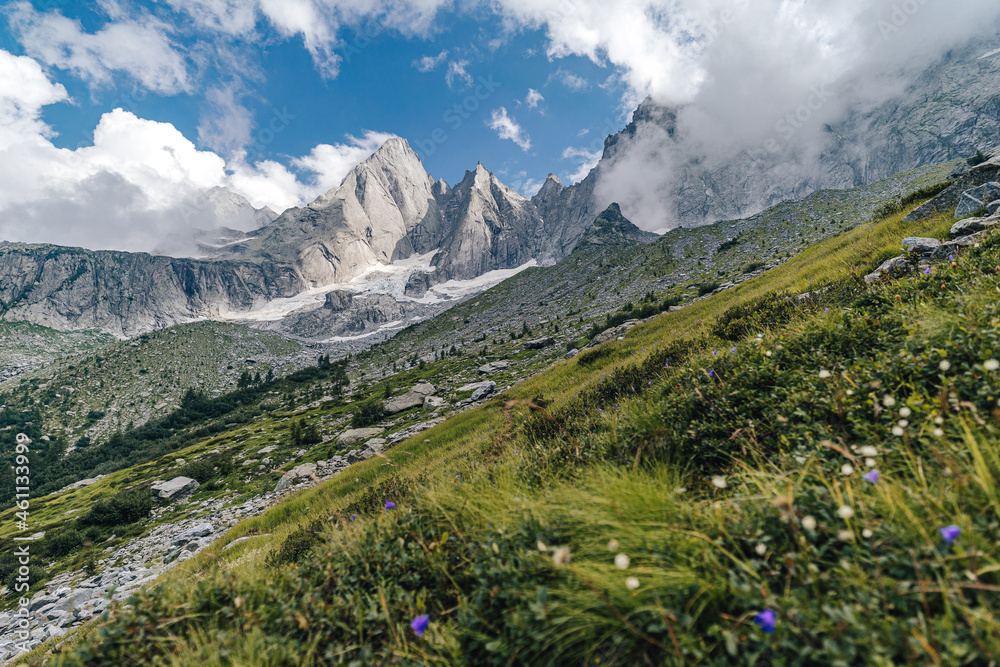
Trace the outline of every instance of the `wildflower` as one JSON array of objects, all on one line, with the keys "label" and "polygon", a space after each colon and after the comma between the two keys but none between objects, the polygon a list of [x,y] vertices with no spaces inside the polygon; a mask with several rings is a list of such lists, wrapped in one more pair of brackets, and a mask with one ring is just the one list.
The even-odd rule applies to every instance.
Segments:
[{"label": "wildflower", "polygon": [[851,519],[854,515],[854,509],[847,505],[843,505],[836,511],[839,517],[846,520]]},{"label": "wildflower", "polygon": [[896,402],[894,398],[889,395],[884,395],[882,402],[885,407],[888,408],[895,406]]},{"label": "wildflower", "polygon": [[713,356],[717,356],[718,355],[718,351],[713,351]]},{"label": "wildflower", "polygon": [[863,479],[871,483],[876,484],[879,482],[879,473],[877,470],[873,470],[863,476]]},{"label": "wildflower", "polygon": [[350,519],[352,522],[356,520],[356,515],[352,513]]},{"label": "wildflower", "polygon": [[536,544],[537,548],[540,552],[545,552],[547,551],[547,547],[543,542],[539,540]]},{"label": "wildflower", "polygon": [[944,433],[944,431],[943,430],[939,428],[935,428],[933,432],[934,436],[937,437],[943,437]]},{"label": "wildflower", "polygon": [[940,416],[939,416],[935,418],[934,423],[938,425],[942,425],[944,422],[944,418]]},{"label": "wildflower", "polygon": [[635,577],[628,577],[626,580],[626,587],[630,590],[635,590],[639,588],[640,584],[639,580]]},{"label": "wildflower", "polygon": [[853,541],[854,536],[852,530],[844,529],[839,530],[837,535],[838,539],[843,542],[849,542]]},{"label": "wildflower", "polygon": [[417,637],[423,636],[429,624],[429,616],[425,614],[415,617],[410,625]]},{"label": "wildflower", "polygon": [[765,354],[767,357],[771,357],[772,356],[772,352],[769,350],[765,352]]},{"label": "wildflower", "polygon": [[870,539],[873,535],[873,531],[867,528],[862,531],[862,536],[866,539]]},{"label": "wildflower", "polygon": [[924,275],[931,275],[931,271],[930,268],[927,268],[924,273]]},{"label": "wildflower", "polygon": [[897,426],[892,429],[892,431],[893,435],[898,436],[903,436],[904,434],[904,429],[898,426]]},{"label": "wildflower", "polygon": [[570,548],[563,546],[555,549],[553,553],[553,561],[556,566],[561,566],[569,563],[571,559]]},{"label": "wildflower", "polygon": [[985,370],[990,371],[995,371],[1000,369],[1000,361],[994,359],[990,359],[983,364]]},{"label": "wildflower", "polygon": [[619,548],[619,543],[617,540],[613,539],[608,542],[608,543],[607,547],[609,551],[617,551]]},{"label": "wildflower", "polygon": [[684,493],[688,490],[684,487],[679,487],[674,490],[674,493],[679,495]]},{"label": "wildflower", "polygon": [[735,353],[737,349],[737,347],[736,349],[735,347],[731,349],[731,353]]},{"label": "wildflower", "polygon": [[762,543],[758,543],[755,549],[757,554],[761,556],[765,555],[767,551],[767,546]]},{"label": "wildflower", "polygon": [[845,392],[848,396],[852,396],[854,393],[855,392],[851,389],[849,389]]},{"label": "wildflower", "polygon": [[954,261],[954,255],[949,255],[948,260],[950,261]]},{"label": "wildflower", "polygon": [[907,418],[911,416],[912,412],[910,408],[904,406],[904,407],[900,409],[899,413],[902,418]]},{"label": "wildflower", "polygon": [[629,568],[630,562],[630,557],[623,553],[620,553],[615,557],[614,562],[616,567],[621,570],[625,570]]},{"label": "wildflower", "polygon": [[904,419],[899,421],[898,424],[901,428],[905,428],[909,425],[908,421]]},{"label": "wildflower", "polygon": [[866,467],[870,468],[874,468],[877,464],[876,460],[872,458],[867,458],[866,457],[865,462]]},{"label": "wildflower", "polygon": [[825,314],[826,313],[829,313],[829,309],[828,307],[824,309]]},{"label": "wildflower", "polygon": [[719,489],[723,489],[727,487],[727,479],[722,476],[713,477],[712,482],[713,486]]},{"label": "wildflower", "polygon": [[825,379],[831,377],[831,373],[827,370],[820,370],[819,372],[819,376],[821,379]]},{"label": "wildflower", "polygon": [[817,523],[815,519],[811,516],[807,516],[802,518],[801,524],[803,528],[810,531],[814,531],[817,527]]},{"label": "wildflower", "polygon": [[951,363],[946,360],[944,360],[940,362],[939,366],[941,370],[941,371],[946,372],[951,368]]},{"label": "wildflower", "polygon": [[766,609],[755,616],[754,621],[766,634],[774,634],[776,626],[776,617],[775,612],[770,609]]},{"label": "wildflower", "polygon": [[849,464],[844,464],[841,468],[841,473],[846,476],[851,476],[854,472],[854,467]]},{"label": "wildflower", "polygon": [[385,510],[389,510],[393,509],[396,505],[393,501],[387,501],[384,506]]},{"label": "wildflower", "polygon": [[939,532],[947,543],[950,544],[960,535],[961,531],[959,527],[952,525],[951,526],[940,528]]},{"label": "wildflower", "polygon": [[876,447],[868,445],[861,447],[858,451],[860,455],[867,457],[873,457],[878,455],[878,451]]}]

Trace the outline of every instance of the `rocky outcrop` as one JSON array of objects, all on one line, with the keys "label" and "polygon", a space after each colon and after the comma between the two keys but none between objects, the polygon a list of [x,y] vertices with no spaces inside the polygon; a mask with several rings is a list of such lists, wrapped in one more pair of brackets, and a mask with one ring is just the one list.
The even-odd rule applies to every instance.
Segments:
[{"label": "rocky outcrop", "polygon": [[437,391],[434,386],[426,383],[422,383],[414,387],[409,391],[402,395],[387,399],[384,403],[384,408],[387,414],[393,415],[415,407],[422,407],[428,397],[433,396]]},{"label": "rocky outcrop", "polygon": [[339,436],[336,441],[338,448],[348,448],[374,437],[382,433],[385,429],[377,428],[367,428],[353,429],[346,431]]},{"label": "rocky outcrop", "polygon": [[599,249],[611,246],[616,247],[625,247],[638,244],[647,244],[656,241],[660,236],[649,232],[642,231],[622,215],[620,207],[617,203],[612,203],[594,222],[581,238],[576,246],[575,251]]},{"label": "rocky outcrop", "polygon": [[154,483],[151,488],[153,495],[156,500],[172,502],[185,498],[198,489],[200,485],[196,480],[183,476],[179,476],[167,481]]},{"label": "rocky outcrop", "polygon": [[977,187],[967,190],[963,192],[956,210],[955,216],[957,220],[973,216],[982,211],[986,211],[988,205],[1000,199],[1000,183],[993,182],[989,182]]}]

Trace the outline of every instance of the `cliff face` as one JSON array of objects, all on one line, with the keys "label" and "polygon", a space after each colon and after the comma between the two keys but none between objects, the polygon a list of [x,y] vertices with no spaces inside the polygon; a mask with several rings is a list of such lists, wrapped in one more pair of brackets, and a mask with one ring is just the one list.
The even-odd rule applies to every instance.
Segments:
[{"label": "cliff face", "polygon": [[95,329],[121,337],[126,337],[198,318],[212,318],[251,310],[276,298],[292,296],[305,287],[291,268],[266,262],[251,264],[200,261],[112,251],[93,251],[44,245],[0,244],[0,316],[5,321],[25,321],[62,330]]}]

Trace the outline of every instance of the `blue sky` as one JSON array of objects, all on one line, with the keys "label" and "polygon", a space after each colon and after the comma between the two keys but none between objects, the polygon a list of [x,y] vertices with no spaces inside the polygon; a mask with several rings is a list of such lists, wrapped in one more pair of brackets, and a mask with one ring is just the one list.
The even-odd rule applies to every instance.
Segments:
[{"label": "blue sky", "polygon": [[[547,56],[549,41],[544,27],[509,27],[495,12],[437,13],[432,29],[411,35],[380,25],[378,15],[341,28],[335,53],[341,59],[335,76],[325,71],[306,47],[303,35],[283,35],[261,15],[249,33],[235,36],[203,27],[181,8],[147,0],[138,2],[8,4],[0,19],[3,23],[0,50],[41,60],[52,81],[66,87],[68,99],[44,107],[40,118],[52,129],[52,142],[56,147],[75,149],[93,144],[94,129],[104,114],[119,106],[143,119],[171,124],[200,150],[216,152],[224,158],[245,150],[248,163],[273,159],[299,174],[293,159],[308,154],[315,145],[345,143],[370,131],[407,137],[431,174],[455,183],[480,160],[509,184],[531,195],[550,171],[568,183],[579,177],[599,152],[605,136],[625,125],[634,96],[611,64],[579,55]],[[183,64],[185,83],[159,90],[131,72],[110,65],[99,77],[90,68],[72,65],[64,55],[46,55],[35,41],[52,36],[35,27],[59,15],[78,23],[77,41],[99,34],[113,24],[127,20],[142,24],[157,24]],[[215,116],[232,125],[246,113],[241,128],[214,132],[198,131]],[[494,114],[522,129],[514,138],[501,138],[493,122]],[[218,90],[229,90],[239,114],[212,103]]]}]

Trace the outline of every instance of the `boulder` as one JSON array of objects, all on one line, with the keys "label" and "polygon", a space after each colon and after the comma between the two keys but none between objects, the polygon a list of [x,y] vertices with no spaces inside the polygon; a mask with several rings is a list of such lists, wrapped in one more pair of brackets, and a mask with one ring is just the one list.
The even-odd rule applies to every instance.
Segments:
[{"label": "boulder", "polygon": [[437,390],[434,386],[428,383],[421,383],[414,387],[409,391],[402,395],[388,399],[384,403],[386,413],[392,415],[416,407],[422,407],[426,398],[435,394]]},{"label": "boulder", "polygon": [[990,217],[996,215],[1000,209],[1000,199],[995,201],[991,202],[987,205],[987,210]]},{"label": "boulder", "polygon": [[378,435],[385,430],[382,428],[362,428],[358,429],[353,429],[343,432],[337,439],[337,448],[348,448]]},{"label": "boulder", "polygon": [[448,406],[447,401],[442,398],[435,396],[429,396],[424,399],[423,409],[431,411]]},{"label": "boulder", "polygon": [[958,238],[988,229],[995,226],[1000,222],[1000,218],[994,217],[989,217],[985,218],[979,217],[974,217],[962,220],[953,225],[949,233],[952,238]]},{"label": "boulder", "polygon": [[467,384],[460,387],[455,391],[459,392],[474,392],[482,387],[486,386],[490,384],[496,384],[489,381],[483,381],[479,382]]},{"label": "boulder", "polygon": [[961,219],[974,216],[978,212],[986,208],[989,203],[1000,200],[1000,183],[992,182],[988,182],[971,189],[965,190],[962,194],[955,212],[956,219]]},{"label": "boulder", "polygon": [[541,350],[556,344],[556,340],[550,337],[546,337],[525,342],[523,346],[525,350]]},{"label": "boulder", "polygon": [[299,478],[308,478],[315,475],[317,467],[316,463],[307,463],[296,467],[284,474],[277,484],[274,492],[277,493],[291,487]]},{"label": "boulder", "polygon": [[894,277],[898,277],[912,270],[912,266],[909,260],[906,256],[900,256],[886,261],[873,272],[865,277],[866,283],[873,283],[879,281],[883,276]]},{"label": "boulder", "polygon": [[568,360],[573,358],[579,354],[579,350],[576,348],[574,348],[568,352],[565,356],[565,360],[566,358]]},{"label": "boulder", "polygon": [[173,540],[173,544],[184,544],[198,538],[205,537],[214,532],[214,526],[210,523],[204,523],[195,526],[179,535]]},{"label": "boulder", "polygon": [[921,256],[929,255],[939,248],[943,244],[938,239],[923,237],[908,237],[903,240],[902,245],[903,249],[909,253],[915,253]]},{"label": "boulder", "polygon": [[473,401],[480,401],[495,393],[497,386],[495,382],[490,381],[485,383],[481,386],[472,394],[471,399]]},{"label": "boulder", "polygon": [[388,443],[383,439],[373,439],[367,443],[363,448],[349,452],[345,457],[348,463],[351,464],[368,459],[383,451]]},{"label": "boulder", "polygon": [[154,497],[158,500],[176,501],[189,495],[199,488],[200,484],[195,480],[184,476],[178,476],[168,481],[162,482],[158,482],[152,485],[151,489]]},{"label": "boulder", "polygon": [[488,375],[508,369],[510,366],[510,362],[503,360],[491,362],[477,369],[477,373],[481,375]]}]

